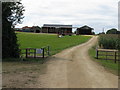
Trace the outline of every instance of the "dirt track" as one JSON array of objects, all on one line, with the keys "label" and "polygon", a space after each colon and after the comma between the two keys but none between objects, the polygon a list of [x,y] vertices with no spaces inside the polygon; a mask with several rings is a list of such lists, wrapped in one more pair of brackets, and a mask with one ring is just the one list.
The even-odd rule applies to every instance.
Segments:
[{"label": "dirt track", "polygon": [[112,74],[107,71],[101,66],[97,63],[91,60],[88,54],[88,49],[96,43],[97,39],[97,37],[93,37],[93,38],[89,40],[89,41],[85,43],[69,49],[67,49],[57,54],[50,58],[50,60],[46,63],[45,63],[47,66],[47,72],[44,74],[40,75],[38,80],[38,84],[37,86],[41,88],[117,88],[118,86],[118,76],[116,76]]}]

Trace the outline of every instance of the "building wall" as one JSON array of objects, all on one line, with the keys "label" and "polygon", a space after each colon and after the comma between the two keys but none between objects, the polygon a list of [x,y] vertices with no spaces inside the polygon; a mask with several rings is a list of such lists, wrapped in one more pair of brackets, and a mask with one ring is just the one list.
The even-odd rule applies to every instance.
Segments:
[{"label": "building wall", "polygon": [[50,33],[63,34],[63,33],[66,34],[72,33],[72,28],[61,28],[49,27],[42,27],[42,33]]},{"label": "building wall", "polygon": [[77,34],[80,35],[78,34],[85,35],[91,35],[92,34],[92,30],[90,29],[77,29]]}]

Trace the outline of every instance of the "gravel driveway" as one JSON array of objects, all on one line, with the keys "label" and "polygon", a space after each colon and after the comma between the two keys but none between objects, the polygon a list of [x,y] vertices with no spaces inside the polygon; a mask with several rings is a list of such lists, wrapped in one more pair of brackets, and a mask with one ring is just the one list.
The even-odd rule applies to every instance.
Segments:
[{"label": "gravel driveway", "polygon": [[65,50],[55,55],[50,58],[49,58],[48,62],[44,63],[47,65],[47,71],[46,73],[39,76],[37,83],[37,87],[40,88],[117,88],[118,86],[118,76],[116,76],[113,74],[107,71],[100,65],[92,60],[91,59],[88,54],[88,50],[97,42],[97,36],[93,36],[88,42],[82,44]]}]

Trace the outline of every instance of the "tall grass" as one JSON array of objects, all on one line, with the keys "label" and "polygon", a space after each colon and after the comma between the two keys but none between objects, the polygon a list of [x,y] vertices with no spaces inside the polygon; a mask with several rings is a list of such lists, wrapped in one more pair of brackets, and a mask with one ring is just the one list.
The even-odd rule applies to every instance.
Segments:
[{"label": "tall grass", "polygon": [[100,47],[106,49],[120,49],[120,39],[118,34],[114,35],[116,34],[107,34],[103,35],[100,35],[99,39],[99,43],[98,41]]}]

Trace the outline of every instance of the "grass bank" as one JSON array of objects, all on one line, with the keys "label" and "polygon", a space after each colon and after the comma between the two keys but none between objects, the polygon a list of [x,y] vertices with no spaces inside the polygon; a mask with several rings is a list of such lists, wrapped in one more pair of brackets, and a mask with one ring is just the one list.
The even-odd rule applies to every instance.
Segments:
[{"label": "grass bank", "polygon": [[116,75],[118,75],[118,62],[116,63],[113,62],[115,61],[110,60],[96,59],[96,55],[95,57],[96,53],[95,49],[96,47],[97,46],[93,46],[93,47],[89,49],[89,54],[92,59],[96,62],[105,67],[105,69],[106,69],[112,73]]}]

